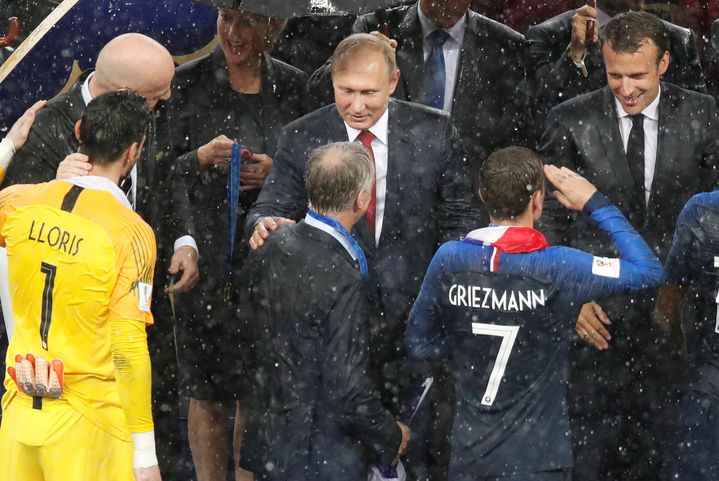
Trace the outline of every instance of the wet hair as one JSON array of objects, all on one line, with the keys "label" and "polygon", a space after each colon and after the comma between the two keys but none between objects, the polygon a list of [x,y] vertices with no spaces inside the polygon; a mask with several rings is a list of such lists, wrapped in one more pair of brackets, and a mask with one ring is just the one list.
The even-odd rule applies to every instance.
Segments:
[{"label": "wet hair", "polygon": [[146,128],[150,120],[150,112],[143,97],[130,91],[125,90],[105,93],[92,100],[85,109],[81,120],[79,136],[80,152],[86,154],[93,163],[101,165],[109,163],[115,160],[129,147],[134,143],[140,143],[144,139]]},{"label": "wet hair", "polygon": [[306,189],[309,201],[313,208],[322,215],[334,215],[351,210],[357,195],[363,190],[370,190],[375,177],[374,164],[369,152],[362,144],[354,142],[337,142],[320,147],[312,151],[307,162],[306,177]]},{"label": "wet hair", "polygon": [[648,40],[658,47],[659,53],[657,59],[658,65],[666,51],[670,50],[670,32],[662,21],[655,16],[647,12],[627,12],[615,16],[600,29],[599,37],[602,46],[608,42],[613,50],[618,53],[635,54]]},{"label": "wet hair", "polygon": [[345,62],[352,57],[355,53],[367,50],[374,51],[382,54],[384,58],[387,70],[388,77],[394,75],[397,69],[395,53],[388,43],[372,35],[364,33],[357,33],[349,36],[342,40],[337,46],[331,58],[331,72],[332,76],[340,69]]},{"label": "wet hair", "polygon": [[536,192],[544,189],[544,176],[542,163],[537,153],[529,148],[512,146],[495,151],[482,165],[479,176],[479,187],[486,209],[491,217],[498,220],[505,220],[517,217],[526,211],[532,195]]}]

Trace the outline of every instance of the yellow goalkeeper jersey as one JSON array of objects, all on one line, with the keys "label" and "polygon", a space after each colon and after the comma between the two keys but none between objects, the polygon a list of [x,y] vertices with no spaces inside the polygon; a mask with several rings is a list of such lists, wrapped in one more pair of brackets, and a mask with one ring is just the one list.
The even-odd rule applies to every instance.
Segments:
[{"label": "yellow goalkeeper jersey", "polygon": [[[10,286],[15,327],[6,356],[6,366],[13,366],[15,354],[42,356],[50,361],[56,357],[64,362],[64,397],[75,408],[101,428],[121,439],[131,439],[115,381],[110,344],[112,319],[128,319],[151,324],[150,302],[156,253],[154,233],[146,223],[123,202],[121,191],[107,179],[96,178],[112,185],[106,190],[83,188],[68,182],[58,181],[35,185],[15,185],[0,192],[0,244],[7,247]],[[3,398],[3,409],[16,395],[25,396],[6,373],[4,384],[7,392]]]}]

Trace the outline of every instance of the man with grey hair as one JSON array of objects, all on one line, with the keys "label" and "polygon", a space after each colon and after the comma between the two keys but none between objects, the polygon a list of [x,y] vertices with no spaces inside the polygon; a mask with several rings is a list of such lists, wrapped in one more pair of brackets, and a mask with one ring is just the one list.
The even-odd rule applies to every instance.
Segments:
[{"label": "man with grey hair", "polygon": [[374,165],[368,151],[359,143],[339,142],[317,148],[310,154],[306,169],[306,187],[310,208],[303,220],[294,225],[284,226],[266,241],[262,252],[249,255],[244,276],[248,281],[242,293],[244,310],[240,313],[244,331],[249,333],[255,350],[245,364],[251,366],[256,403],[248,421],[247,439],[241,457],[244,467],[253,471],[257,479],[282,480],[366,480],[370,463],[391,463],[404,451],[410,430],[385,411],[368,375],[369,369],[370,306],[366,289],[367,263],[363,252],[350,233],[355,223],[363,218],[370,202],[374,180]]}]

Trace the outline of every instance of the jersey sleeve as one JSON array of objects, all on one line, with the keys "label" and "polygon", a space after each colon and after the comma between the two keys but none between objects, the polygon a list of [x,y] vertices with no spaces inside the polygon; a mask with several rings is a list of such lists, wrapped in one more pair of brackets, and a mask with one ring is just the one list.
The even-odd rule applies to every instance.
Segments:
[{"label": "jersey sleeve", "polygon": [[692,272],[690,259],[694,257],[694,237],[693,230],[696,226],[698,221],[698,206],[700,199],[699,194],[690,199],[682,210],[678,218],[671,248],[666,261],[667,282],[678,285],[687,285],[691,279],[691,272]]},{"label": "jersey sleeve", "polygon": [[137,222],[128,228],[127,239],[119,248],[118,271],[118,278],[110,302],[110,320],[123,319],[140,321],[148,325],[153,323],[153,318],[151,312],[151,299],[153,286],[154,268],[156,260],[156,247],[154,234],[147,224]]},{"label": "jersey sleeve", "polygon": [[444,260],[445,254],[448,249],[448,244],[444,244],[437,252],[430,263],[418,296],[411,311],[405,341],[407,352],[410,358],[429,360],[440,359],[448,356],[446,333],[440,317],[440,296],[442,292],[441,278],[444,271]]},{"label": "jersey sleeve", "polygon": [[547,263],[553,269],[552,276],[559,287],[565,290],[574,300],[586,302],[598,296],[632,292],[658,286],[664,278],[664,271],[661,264],[651,249],[618,209],[613,205],[607,203],[591,212],[591,216],[598,226],[610,236],[616,247],[620,257],[616,258],[597,257],[585,252],[564,247],[549,248],[545,251],[547,255],[556,257],[556,262]]}]

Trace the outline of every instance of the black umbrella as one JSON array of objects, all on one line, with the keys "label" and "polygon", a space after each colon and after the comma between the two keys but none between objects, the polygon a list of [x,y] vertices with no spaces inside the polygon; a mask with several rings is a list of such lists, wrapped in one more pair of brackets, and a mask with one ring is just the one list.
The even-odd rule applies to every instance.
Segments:
[{"label": "black umbrella", "polygon": [[336,16],[361,14],[401,4],[408,1],[396,0],[194,0],[213,5],[218,7],[249,11],[262,16],[288,18],[315,15],[331,15]]}]

